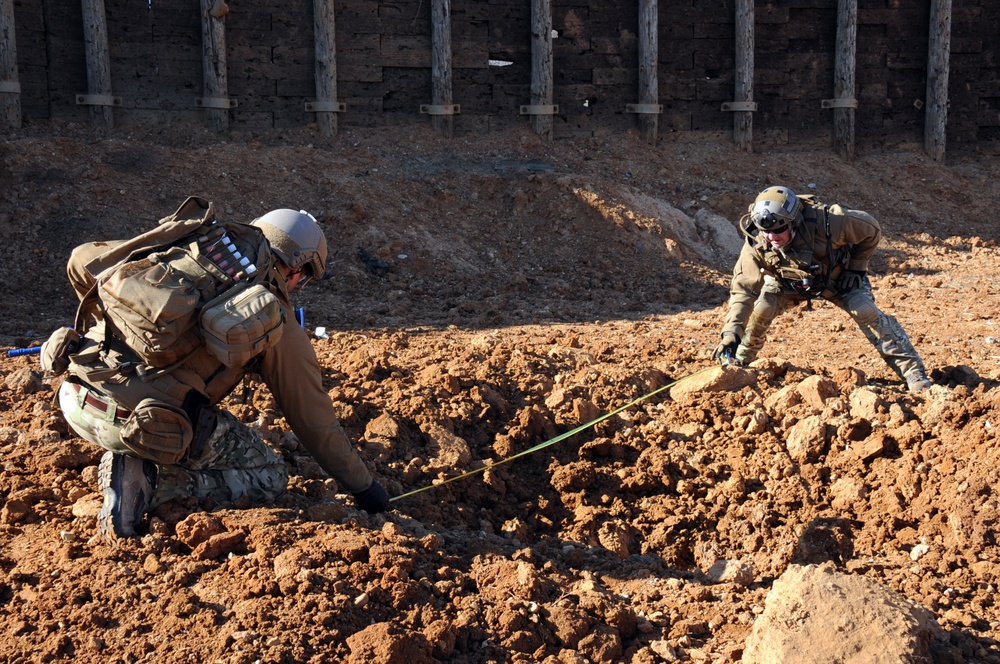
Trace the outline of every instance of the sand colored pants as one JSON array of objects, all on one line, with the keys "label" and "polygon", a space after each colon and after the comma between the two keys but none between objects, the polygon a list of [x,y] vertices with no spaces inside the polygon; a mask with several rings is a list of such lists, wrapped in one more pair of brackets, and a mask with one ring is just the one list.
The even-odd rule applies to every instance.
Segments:
[{"label": "sand colored pants", "polygon": [[[258,433],[224,410],[217,410],[216,426],[206,441],[203,454],[197,459],[186,458],[176,465],[157,464],[157,482],[151,508],[177,497],[192,496],[201,501],[210,498],[216,501],[231,501],[245,496],[254,501],[271,501],[286,490],[288,478],[287,467]],[[136,456],[133,452],[121,442],[120,433],[124,421],[114,416],[114,408],[109,409],[109,415],[97,412],[84,403],[85,391],[77,392],[67,381],[59,389],[60,407],[71,429],[82,438],[112,452]]]},{"label": "sand colored pants", "polygon": [[[835,305],[848,313],[891,369],[901,378],[916,370],[924,370],[924,365],[906,333],[895,318],[882,312],[875,303],[869,279],[864,277],[861,287],[826,298]],[[764,344],[767,330],[777,315],[805,298],[801,295],[786,288],[775,278],[768,276],[755,303],[736,354],[736,359],[745,364],[753,361]]]}]

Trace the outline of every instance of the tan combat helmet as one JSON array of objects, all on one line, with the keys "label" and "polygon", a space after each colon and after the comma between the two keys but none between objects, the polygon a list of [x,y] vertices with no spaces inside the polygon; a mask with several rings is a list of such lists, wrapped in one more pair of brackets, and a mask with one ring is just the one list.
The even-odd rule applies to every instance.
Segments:
[{"label": "tan combat helmet", "polygon": [[278,209],[267,213],[253,221],[251,225],[259,228],[269,243],[276,256],[286,265],[294,270],[304,267],[304,276],[299,286],[303,287],[311,278],[320,278],[324,274],[327,255],[327,244],[325,236],[314,217],[306,211],[297,211],[290,209]]},{"label": "tan combat helmet", "polygon": [[803,205],[801,201],[790,188],[782,186],[771,186],[760,192],[748,211],[751,221],[761,230],[769,232],[779,232],[794,223],[802,209]]}]

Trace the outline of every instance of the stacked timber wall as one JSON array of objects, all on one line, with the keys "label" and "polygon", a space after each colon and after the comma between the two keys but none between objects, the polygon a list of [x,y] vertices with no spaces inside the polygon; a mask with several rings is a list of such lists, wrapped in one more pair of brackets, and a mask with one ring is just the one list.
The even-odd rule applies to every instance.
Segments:
[{"label": "stacked timber wall", "polygon": [[[339,126],[394,126],[431,122],[420,106],[431,104],[432,0],[336,0],[335,5],[337,86]],[[199,0],[105,0],[115,126],[146,123],[205,123],[203,79],[202,9]],[[552,0],[553,136],[602,136],[634,129],[638,118],[625,107],[639,101],[639,3],[635,0]],[[820,102],[833,97],[838,0],[758,0],[753,3],[755,48],[753,128],[761,142],[829,143],[834,113]],[[224,17],[230,128],[261,129],[299,127],[316,121],[305,106],[316,98],[313,0],[230,0]],[[737,0],[660,0],[658,8],[657,82],[660,138],[732,133],[734,116],[720,108],[734,99]],[[856,142],[862,149],[923,142],[931,0],[857,0]],[[519,109],[531,101],[531,0],[454,0],[450,6],[453,101],[461,110],[453,119],[455,133],[474,133],[530,124]],[[76,102],[88,86],[83,13],[80,0],[13,0],[22,122],[30,126],[53,120],[87,122],[89,108]],[[951,62],[947,132],[949,150],[986,149],[1000,141],[1000,62],[995,35],[1000,19],[1000,3],[995,0],[953,0],[951,7]]]}]

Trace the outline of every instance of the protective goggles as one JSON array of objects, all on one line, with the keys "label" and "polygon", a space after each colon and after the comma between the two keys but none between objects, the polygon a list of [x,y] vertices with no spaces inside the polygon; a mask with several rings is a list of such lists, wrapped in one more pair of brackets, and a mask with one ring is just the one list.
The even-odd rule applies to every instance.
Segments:
[{"label": "protective goggles", "polygon": [[789,226],[788,220],[784,218],[780,217],[769,211],[763,211],[757,217],[754,224],[763,231],[773,234],[779,234],[785,232]]}]

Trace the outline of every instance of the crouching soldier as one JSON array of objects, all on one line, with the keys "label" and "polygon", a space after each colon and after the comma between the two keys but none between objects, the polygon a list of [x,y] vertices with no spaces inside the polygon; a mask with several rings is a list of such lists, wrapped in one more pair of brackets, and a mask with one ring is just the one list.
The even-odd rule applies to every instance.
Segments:
[{"label": "crouching soldier", "polygon": [[70,374],[59,388],[58,403],[74,433],[106,450],[98,470],[104,502],[98,518],[98,533],[105,539],[135,536],[147,511],[181,495],[227,502],[246,497],[253,501],[271,501],[287,489],[288,468],[259,434],[217,404],[251,372],[259,374],[300,442],[345,491],[352,493],[359,507],[373,514],[388,509],[389,499],[344,434],[322,382],[321,369],[305,329],[297,325],[288,295],[324,273],[327,249],[324,233],[308,212],[277,209],[249,223],[218,221],[209,202],[193,196],[155,228],[130,240],[83,244],[73,251],[66,270],[81,303],[73,327],[56,330],[43,347],[40,360],[47,371]]},{"label": "crouching soldier", "polygon": [[722,339],[713,356],[718,359],[744,365],[755,359],[765,340],[765,333],[777,315],[795,303],[821,296],[848,313],[888,365],[905,382],[912,393],[932,386],[922,361],[904,330],[895,318],[884,313],[876,306],[867,274],[869,259],[880,242],[881,230],[876,219],[866,212],[843,208],[838,205],[826,206],[814,201],[812,196],[798,196],[786,186],[772,186],[761,192],[739,224],[746,239],[733,271],[727,317],[722,333]]}]

